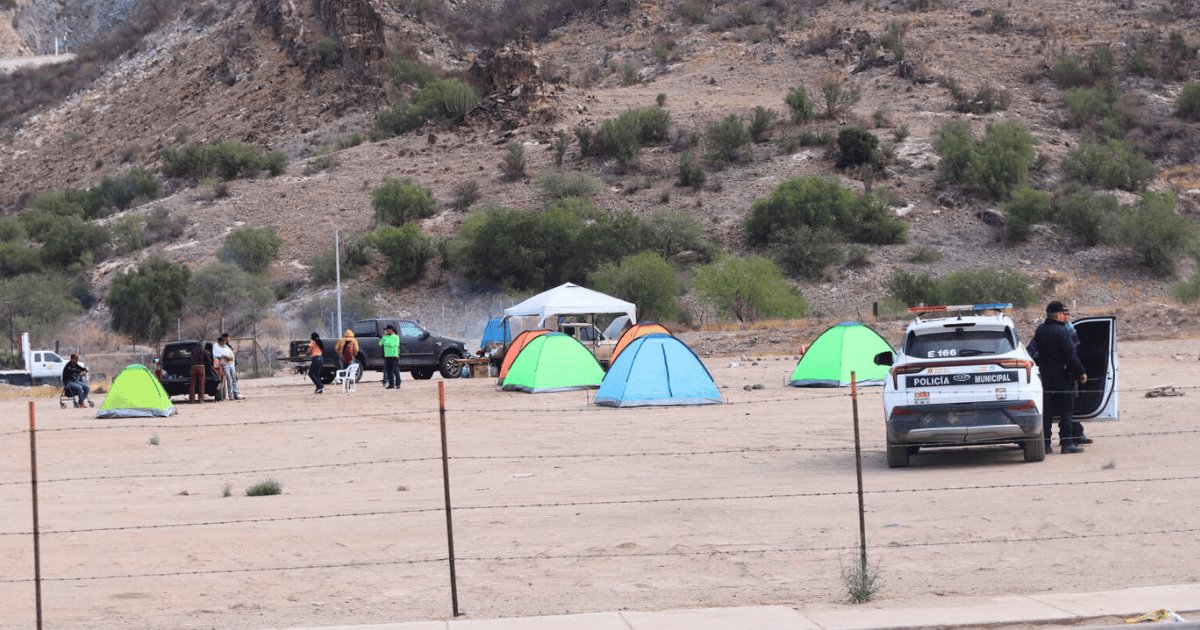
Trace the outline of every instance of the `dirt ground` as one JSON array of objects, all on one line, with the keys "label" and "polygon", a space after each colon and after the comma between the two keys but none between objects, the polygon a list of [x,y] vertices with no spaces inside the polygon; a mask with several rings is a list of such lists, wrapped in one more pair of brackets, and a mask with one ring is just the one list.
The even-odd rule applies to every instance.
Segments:
[{"label": "dirt ground", "polygon": [[[44,615],[48,628],[256,628],[445,619],[451,614],[437,408],[437,381],[405,381],[400,391],[384,391],[372,372],[348,398],[330,388],[320,397],[293,375],[244,382],[247,401],[181,406],[173,419],[95,420],[89,410],[59,409],[55,398],[36,401]],[[776,604],[819,610],[849,605],[840,570],[856,563],[858,528],[851,402],[848,391],[787,388],[792,360],[705,359],[730,404],[697,408],[615,409],[588,406],[588,392],[534,395],[500,392],[491,378],[447,381],[447,418],[459,606],[470,618]],[[1121,346],[1121,421],[1088,427],[1097,442],[1081,455],[1050,455],[1044,463],[1025,464],[1015,446],[918,454],[911,469],[890,471],[884,462],[879,389],[864,390],[860,400],[868,555],[882,582],[872,607],[935,605],[962,596],[1094,591],[1200,581],[1200,459],[1194,399],[1200,396],[1200,339],[1126,342]],[[26,401],[4,400],[0,410],[0,628],[30,628],[35,615]],[[248,497],[245,488],[270,477],[283,484],[280,496]],[[1144,391],[1169,382],[1182,389],[1184,397],[1145,398]]]}]

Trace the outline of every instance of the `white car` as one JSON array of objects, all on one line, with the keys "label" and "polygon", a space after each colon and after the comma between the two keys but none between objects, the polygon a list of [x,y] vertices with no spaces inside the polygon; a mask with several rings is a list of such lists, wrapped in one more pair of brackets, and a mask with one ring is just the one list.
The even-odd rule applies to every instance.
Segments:
[{"label": "white car", "polygon": [[[875,357],[876,364],[892,366],[884,386],[884,408],[887,431],[887,460],[889,467],[907,467],[911,456],[924,447],[1015,443],[1022,447],[1025,461],[1034,462],[1045,459],[1042,408],[1042,385],[1038,368],[1027,352],[1011,319],[1003,312],[1010,304],[978,304],[974,305],[923,307],[909,309],[920,314],[908,326],[898,354],[883,352]],[[1081,341],[1079,353],[1090,378],[1076,403],[1076,419],[1116,419],[1116,378],[1117,372],[1115,318],[1098,316],[1073,322]]]}]

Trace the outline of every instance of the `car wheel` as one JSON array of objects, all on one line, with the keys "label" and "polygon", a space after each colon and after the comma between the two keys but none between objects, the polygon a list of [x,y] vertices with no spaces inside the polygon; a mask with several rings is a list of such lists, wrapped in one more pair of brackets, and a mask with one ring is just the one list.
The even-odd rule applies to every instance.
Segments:
[{"label": "car wheel", "polygon": [[893,445],[890,441],[886,447],[887,463],[889,468],[901,468],[909,466],[909,447],[905,445]]},{"label": "car wheel", "polygon": [[333,383],[336,377],[336,370],[322,370],[320,378],[321,382],[326,385]]},{"label": "car wheel", "polygon": [[433,369],[415,369],[410,371],[411,376],[415,380],[428,380],[432,378],[433,373]]},{"label": "car wheel", "polygon": [[456,354],[448,352],[441,357],[439,368],[440,373],[443,378],[460,378],[463,367],[459,360],[462,358]]},{"label": "car wheel", "polygon": [[1046,456],[1044,439],[1040,436],[1034,437],[1027,437],[1022,445],[1025,462],[1039,462],[1044,461]]}]

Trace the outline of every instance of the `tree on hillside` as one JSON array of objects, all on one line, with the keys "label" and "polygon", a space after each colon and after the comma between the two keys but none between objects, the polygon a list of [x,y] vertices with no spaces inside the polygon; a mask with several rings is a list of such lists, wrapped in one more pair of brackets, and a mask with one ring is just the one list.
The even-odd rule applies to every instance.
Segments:
[{"label": "tree on hillside", "polygon": [[715,308],[720,316],[736,318],[740,322],[755,321],[764,318],[794,318],[803,316],[806,311],[806,303],[800,292],[790,285],[774,262],[762,256],[739,257],[725,256],[710,264],[698,268],[694,283],[701,296]]},{"label": "tree on hillside", "polygon": [[190,273],[186,267],[172,263],[160,257],[150,257],[134,270],[124,273],[113,280],[105,301],[111,313],[113,330],[128,335],[136,341],[159,342],[181,313],[188,288]]},{"label": "tree on hillside", "polygon": [[191,276],[188,289],[188,310],[203,318],[206,335],[211,317],[221,330],[237,333],[247,328],[257,317],[258,312],[270,304],[273,298],[270,288],[261,276],[249,273],[236,265],[224,262],[216,262],[203,267]]},{"label": "tree on hillside", "polygon": [[255,274],[265,273],[278,254],[282,241],[274,227],[255,228],[245,227],[233,231],[226,238],[217,256],[219,260],[236,265],[247,272]]}]

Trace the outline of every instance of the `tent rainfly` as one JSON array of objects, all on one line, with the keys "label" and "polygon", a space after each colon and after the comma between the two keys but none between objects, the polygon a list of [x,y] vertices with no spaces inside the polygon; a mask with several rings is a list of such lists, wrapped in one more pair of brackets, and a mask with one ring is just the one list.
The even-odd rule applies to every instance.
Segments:
[{"label": "tent rainfly", "polygon": [[858,386],[882,385],[889,370],[887,366],[874,365],[874,356],[881,352],[892,351],[891,346],[873,329],[860,323],[848,321],[834,325],[827,329],[811,344],[798,363],[788,385],[799,387],[849,387],[851,371],[855,373]]},{"label": "tent rainfly", "polygon": [[596,405],[620,407],[718,404],[724,402],[709,372],[690,348],[680,340],[667,334],[653,333],[635,338],[613,362],[594,399]]},{"label": "tent rainfly", "polygon": [[557,316],[568,315],[622,314],[628,316],[630,324],[636,322],[636,308],[633,304],[569,282],[531,297],[524,301],[505,310],[505,315],[509,317],[521,317],[532,316],[537,317],[537,327],[543,327],[546,321]]},{"label": "tent rainfly", "polygon": [[615,363],[619,355],[630,343],[639,338],[646,335],[657,333],[672,335],[672,333],[664,326],[660,324],[651,322],[643,322],[632,326],[624,330],[618,339],[610,359],[610,364]]},{"label": "tent rainfly", "polygon": [[112,385],[96,415],[97,418],[166,417],[176,414],[176,410],[159,381],[149,369],[139,364],[130,364],[114,378]]}]

